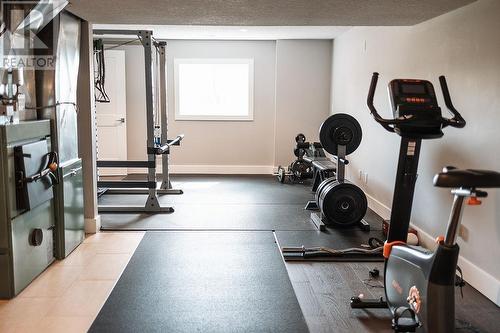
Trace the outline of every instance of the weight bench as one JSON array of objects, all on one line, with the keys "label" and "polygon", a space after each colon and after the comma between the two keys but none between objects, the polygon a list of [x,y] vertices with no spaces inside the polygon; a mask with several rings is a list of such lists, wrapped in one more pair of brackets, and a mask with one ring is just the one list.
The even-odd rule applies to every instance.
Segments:
[{"label": "weight bench", "polygon": [[[326,179],[334,176],[337,168],[337,164],[325,156],[321,158],[312,158],[308,161],[313,165],[314,178],[312,190],[314,192],[316,192],[317,188],[322,181]],[[308,157],[303,159],[308,160]]]},{"label": "weight bench", "polygon": [[[337,164],[333,161],[326,157],[314,158],[305,157],[304,159],[313,165],[313,174],[314,172],[312,191],[315,193],[318,187],[324,180],[335,176],[337,168]],[[319,208],[315,200],[311,200],[306,203],[305,210],[318,210]]]}]

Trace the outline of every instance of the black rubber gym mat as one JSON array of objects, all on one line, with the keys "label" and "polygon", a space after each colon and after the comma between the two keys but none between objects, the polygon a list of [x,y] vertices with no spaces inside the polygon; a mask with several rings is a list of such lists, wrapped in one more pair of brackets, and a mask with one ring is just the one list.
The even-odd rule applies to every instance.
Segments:
[{"label": "black rubber gym mat", "polygon": [[304,204],[296,205],[272,205],[240,204],[214,205],[194,204],[178,204],[174,206],[176,212],[169,214],[148,215],[144,214],[101,214],[102,230],[229,230],[268,231],[277,230],[315,230],[315,226],[309,220],[310,212],[304,210]]},{"label": "black rubber gym mat", "polygon": [[[155,215],[137,214],[101,214],[101,224],[103,230],[248,230],[252,231],[267,230],[315,230],[314,225],[309,222],[309,212],[304,210],[305,203],[313,198],[310,185],[296,184],[280,184],[274,176],[266,175],[175,175],[174,187],[184,189],[184,195],[163,195],[158,200],[165,206],[174,206],[175,212],[171,214],[159,214]],[[146,197],[138,195],[105,195],[99,198],[99,203],[105,205],[121,205],[144,204]],[[141,175],[126,177],[130,179],[141,179]]]},{"label": "black rubber gym mat", "polygon": [[[159,197],[159,201],[163,204],[169,204],[173,205],[182,204],[210,204],[214,205],[227,204],[261,204],[265,205],[274,204],[298,204],[303,205],[314,196],[311,191],[312,184],[290,184],[292,183],[281,184],[275,176],[269,175],[172,175],[173,188],[183,190],[185,194],[179,195],[164,195]],[[127,195],[110,195],[106,194],[100,198],[100,203],[107,205],[116,204],[137,204],[142,203],[147,196]],[[128,180],[145,180],[145,175],[130,175],[125,178]]]},{"label": "black rubber gym mat", "polygon": [[90,332],[298,332],[308,332],[307,326],[282,260],[272,232],[150,232],[146,234],[104,306],[91,327]]}]

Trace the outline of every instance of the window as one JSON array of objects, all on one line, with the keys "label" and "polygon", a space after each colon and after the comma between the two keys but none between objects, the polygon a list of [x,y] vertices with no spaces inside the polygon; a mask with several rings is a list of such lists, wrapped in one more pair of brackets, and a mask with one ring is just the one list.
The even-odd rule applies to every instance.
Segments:
[{"label": "window", "polygon": [[253,120],[253,94],[254,86],[253,59],[174,59],[175,108],[175,120]]}]

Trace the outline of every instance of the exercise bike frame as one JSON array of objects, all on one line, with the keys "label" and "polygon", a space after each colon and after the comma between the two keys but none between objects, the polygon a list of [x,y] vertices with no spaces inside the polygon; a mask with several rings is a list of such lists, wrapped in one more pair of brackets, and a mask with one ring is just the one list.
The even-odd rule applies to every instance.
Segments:
[{"label": "exercise bike frame", "polygon": [[[446,237],[441,237],[437,239],[438,246],[434,252],[418,246],[411,246],[404,244],[397,244],[386,250],[391,252],[387,259],[385,273],[385,292],[388,305],[394,317],[393,322],[393,328],[397,331],[411,331],[420,327],[420,331],[427,332],[453,332],[455,327],[455,290],[456,270],[459,253],[459,247],[456,243],[456,236],[460,223],[464,205],[464,198],[469,197],[486,197],[486,192],[463,188],[452,190],[454,199],[447,228]],[[409,319],[402,316],[408,311],[408,305],[410,305],[412,312]],[[404,286],[410,288],[404,291]]]},{"label": "exercise bike frame", "polygon": [[[351,298],[351,308],[389,308],[394,316],[393,327],[396,331],[414,331],[418,329],[424,332],[453,332],[455,327],[454,304],[455,279],[459,248],[455,241],[465,197],[478,194],[472,189],[453,190],[455,197],[446,238],[440,241],[435,253],[420,247],[405,245],[410,221],[422,139],[440,138],[443,134],[441,129],[447,126],[462,128],[466,123],[452,103],[445,77],[440,77],[440,83],[446,105],[454,117],[450,119],[440,117],[440,125],[436,131],[426,136],[418,133],[402,133],[399,129],[413,121],[412,117],[400,117],[393,119],[384,119],[378,113],[373,103],[379,73],[373,73],[367,100],[368,107],[375,120],[388,131],[402,135],[393,200],[388,237],[384,253],[386,259],[384,269],[384,287],[386,299],[363,299],[359,296]],[[437,105],[432,109],[436,112],[441,112]],[[428,302],[428,295],[432,295],[432,303]]]}]

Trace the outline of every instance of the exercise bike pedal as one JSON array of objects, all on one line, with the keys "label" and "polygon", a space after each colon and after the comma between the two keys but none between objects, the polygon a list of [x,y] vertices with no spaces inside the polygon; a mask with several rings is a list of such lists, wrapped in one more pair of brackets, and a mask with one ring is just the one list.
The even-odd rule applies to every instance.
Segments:
[{"label": "exercise bike pedal", "polygon": [[364,299],[360,296],[353,296],[355,297],[351,297],[351,301],[350,304],[351,308],[365,309],[366,308],[388,308],[388,305],[386,301],[381,297],[378,299]]},{"label": "exercise bike pedal", "polygon": [[[392,321],[392,327],[395,332],[416,332],[417,327],[420,327],[420,323],[418,319],[414,310],[409,307],[403,307],[403,306],[396,309],[394,313],[394,317]],[[409,316],[402,317],[406,314],[409,314]]]}]

